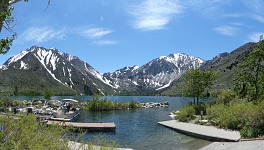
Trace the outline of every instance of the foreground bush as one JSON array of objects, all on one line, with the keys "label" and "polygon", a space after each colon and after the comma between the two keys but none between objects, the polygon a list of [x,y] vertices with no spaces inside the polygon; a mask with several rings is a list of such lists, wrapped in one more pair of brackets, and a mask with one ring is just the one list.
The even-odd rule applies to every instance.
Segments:
[{"label": "foreground bush", "polygon": [[53,125],[55,126],[50,126],[42,125],[41,123],[37,122],[34,115],[29,115],[25,116],[21,116],[20,118],[16,118],[9,116],[0,116],[0,124],[2,131],[1,129],[0,136],[0,145],[1,149],[7,150],[11,149],[18,150],[26,149],[31,150],[54,149],[58,149],[62,150],[64,149],[68,149],[68,140],[69,142],[68,134],[68,130],[59,126]]},{"label": "foreground bush", "polygon": [[[57,125],[47,126],[39,122],[37,122],[34,115],[26,115],[24,116],[20,116],[19,118],[15,118],[10,116],[0,116],[0,149],[3,150],[59,150],[80,149],[84,150],[97,149],[104,150],[104,149],[108,150],[113,149],[118,149],[119,145],[115,141],[106,139],[102,136],[95,136],[91,138],[87,141],[83,140],[86,133],[80,130],[79,136],[75,136],[70,132],[70,128],[65,128]],[[69,140],[75,140],[74,139],[82,142],[78,143]]]},{"label": "foreground bush", "polygon": [[183,107],[177,114],[175,118],[176,119],[182,122],[187,122],[194,119],[195,118],[194,114],[195,116],[195,111],[193,106],[191,105],[187,105]]},{"label": "foreground bush", "polygon": [[244,137],[248,138],[257,137],[263,135],[264,135],[264,101],[261,101],[257,103],[249,102],[243,102],[241,99],[240,103],[238,100],[234,100],[234,102],[231,102],[226,105],[223,103],[219,103],[210,107],[207,108],[207,112],[208,114],[207,118],[213,121],[217,126],[228,129],[240,130],[241,136]]}]

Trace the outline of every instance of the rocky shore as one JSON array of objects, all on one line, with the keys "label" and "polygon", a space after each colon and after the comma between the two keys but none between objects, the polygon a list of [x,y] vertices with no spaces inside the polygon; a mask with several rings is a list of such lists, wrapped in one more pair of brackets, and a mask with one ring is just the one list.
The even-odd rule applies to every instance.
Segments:
[{"label": "rocky shore", "polygon": [[148,108],[163,107],[168,107],[169,106],[169,102],[165,101],[167,102],[152,102],[142,103],[140,104],[142,108]]}]

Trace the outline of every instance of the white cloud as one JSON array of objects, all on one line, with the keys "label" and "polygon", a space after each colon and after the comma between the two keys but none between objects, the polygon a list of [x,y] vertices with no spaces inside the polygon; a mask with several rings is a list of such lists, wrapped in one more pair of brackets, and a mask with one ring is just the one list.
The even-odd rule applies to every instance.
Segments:
[{"label": "white cloud", "polygon": [[249,41],[252,42],[259,42],[261,34],[262,35],[264,36],[264,33],[258,32],[254,32],[256,33],[252,33],[252,34],[248,36]]},{"label": "white cloud", "polygon": [[61,39],[66,35],[66,31],[64,29],[58,30],[45,26],[47,27],[31,27],[27,29],[23,34],[22,32],[21,38],[24,38],[19,40],[32,41],[39,43],[46,42],[52,40]]},{"label": "white cloud", "polygon": [[184,2],[184,6],[186,6],[186,8],[193,10],[198,14],[203,16],[204,17],[214,18],[223,15],[223,8],[225,8],[227,6],[231,5],[231,1],[217,0],[185,0]]},{"label": "white cloud", "polygon": [[258,21],[262,23],[264,23],[264,16],[257,15],[253,15],[253,18]]},{"label": "white cloud", "polygon": [[80,30],[80,34],[86,37],[91,38],[101,38],[113,32],[115,31],[113,31],[108,29],[100,28],[87,28],[89,29],[85,29],[81,31]]},{"label": "white cloud", "polygon": [[182,13],[183,9],[183,6],[177,1],[179,0],[145,0],[145,1],[139,4],[140,5],[135,5],[129,8],[129,13],[134,17],[134,21],[132,21],[132,24],[134,28],[144,30],[157,30],[162,29],[171,21],[174,16],[174,15]]},{"label": "white cloud", "polygon": [[245,6],[249,8],[252,12],[254,14],[250,14],[250,17],[262,23],[264,23],[264,10],[263,8],[264,4],[264,0],[245,0],[243,1]]},{"label": "white cloud", "polygon": [[243,0],[245,6],[249,8],[256,13],[263,14],[264,12],[263,5],[264,7],[264,1],[262,0]]},{"label": "white cloud", "polygon": [[111,45],[118,44],[118,42],[114,40],[104,40],[105,36],[112,34],[114,31],[110,29],[103,28],[97,27],[87,27],[82,26],[84,27],[78,27],[73,30],[73,32],[85,37],[89,39],[93,45]]},{"label": "white cloud", "polygon": [[98,41],[93,41],[93,44],[98,45],[113,45],[118,44],[118,42],[113,40],[96,40]]},{"label": "white cloud", "polygon": [[248,15],[241,13],[232,13],[228,14],[224,14],[223,17],[234,18],[238,18],[245,17]]},{"label": "white cloud", "polygon": [[239,28],[231,26],[222,26],[214,28],[215,31],[221,34],[229,36],[234,36],[237,30],[239,30]]}]

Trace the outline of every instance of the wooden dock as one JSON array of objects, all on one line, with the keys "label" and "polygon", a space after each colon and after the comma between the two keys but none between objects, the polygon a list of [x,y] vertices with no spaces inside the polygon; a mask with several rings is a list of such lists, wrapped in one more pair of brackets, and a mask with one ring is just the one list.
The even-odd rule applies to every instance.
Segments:
[{"label": "wooden dock", "polygon": [[79,129],[83,129],[93,132],[114,132],[116,128],[116,127],[115,123],[90,123],[74,122],[70,122],[54,121],[50,121],[50,119],[47,123],[47,125],[52,125],[56,124],[67,127],[71,127]]}]

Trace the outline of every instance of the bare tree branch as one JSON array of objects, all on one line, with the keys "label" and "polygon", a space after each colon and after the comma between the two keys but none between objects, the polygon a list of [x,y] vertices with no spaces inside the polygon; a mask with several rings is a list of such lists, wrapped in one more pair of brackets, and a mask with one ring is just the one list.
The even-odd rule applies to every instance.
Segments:
[{"label": "bare tree branch", "polygon": [[50,5],[51,0],[48,0],[48,4],[45,10],[46,11]]}]

